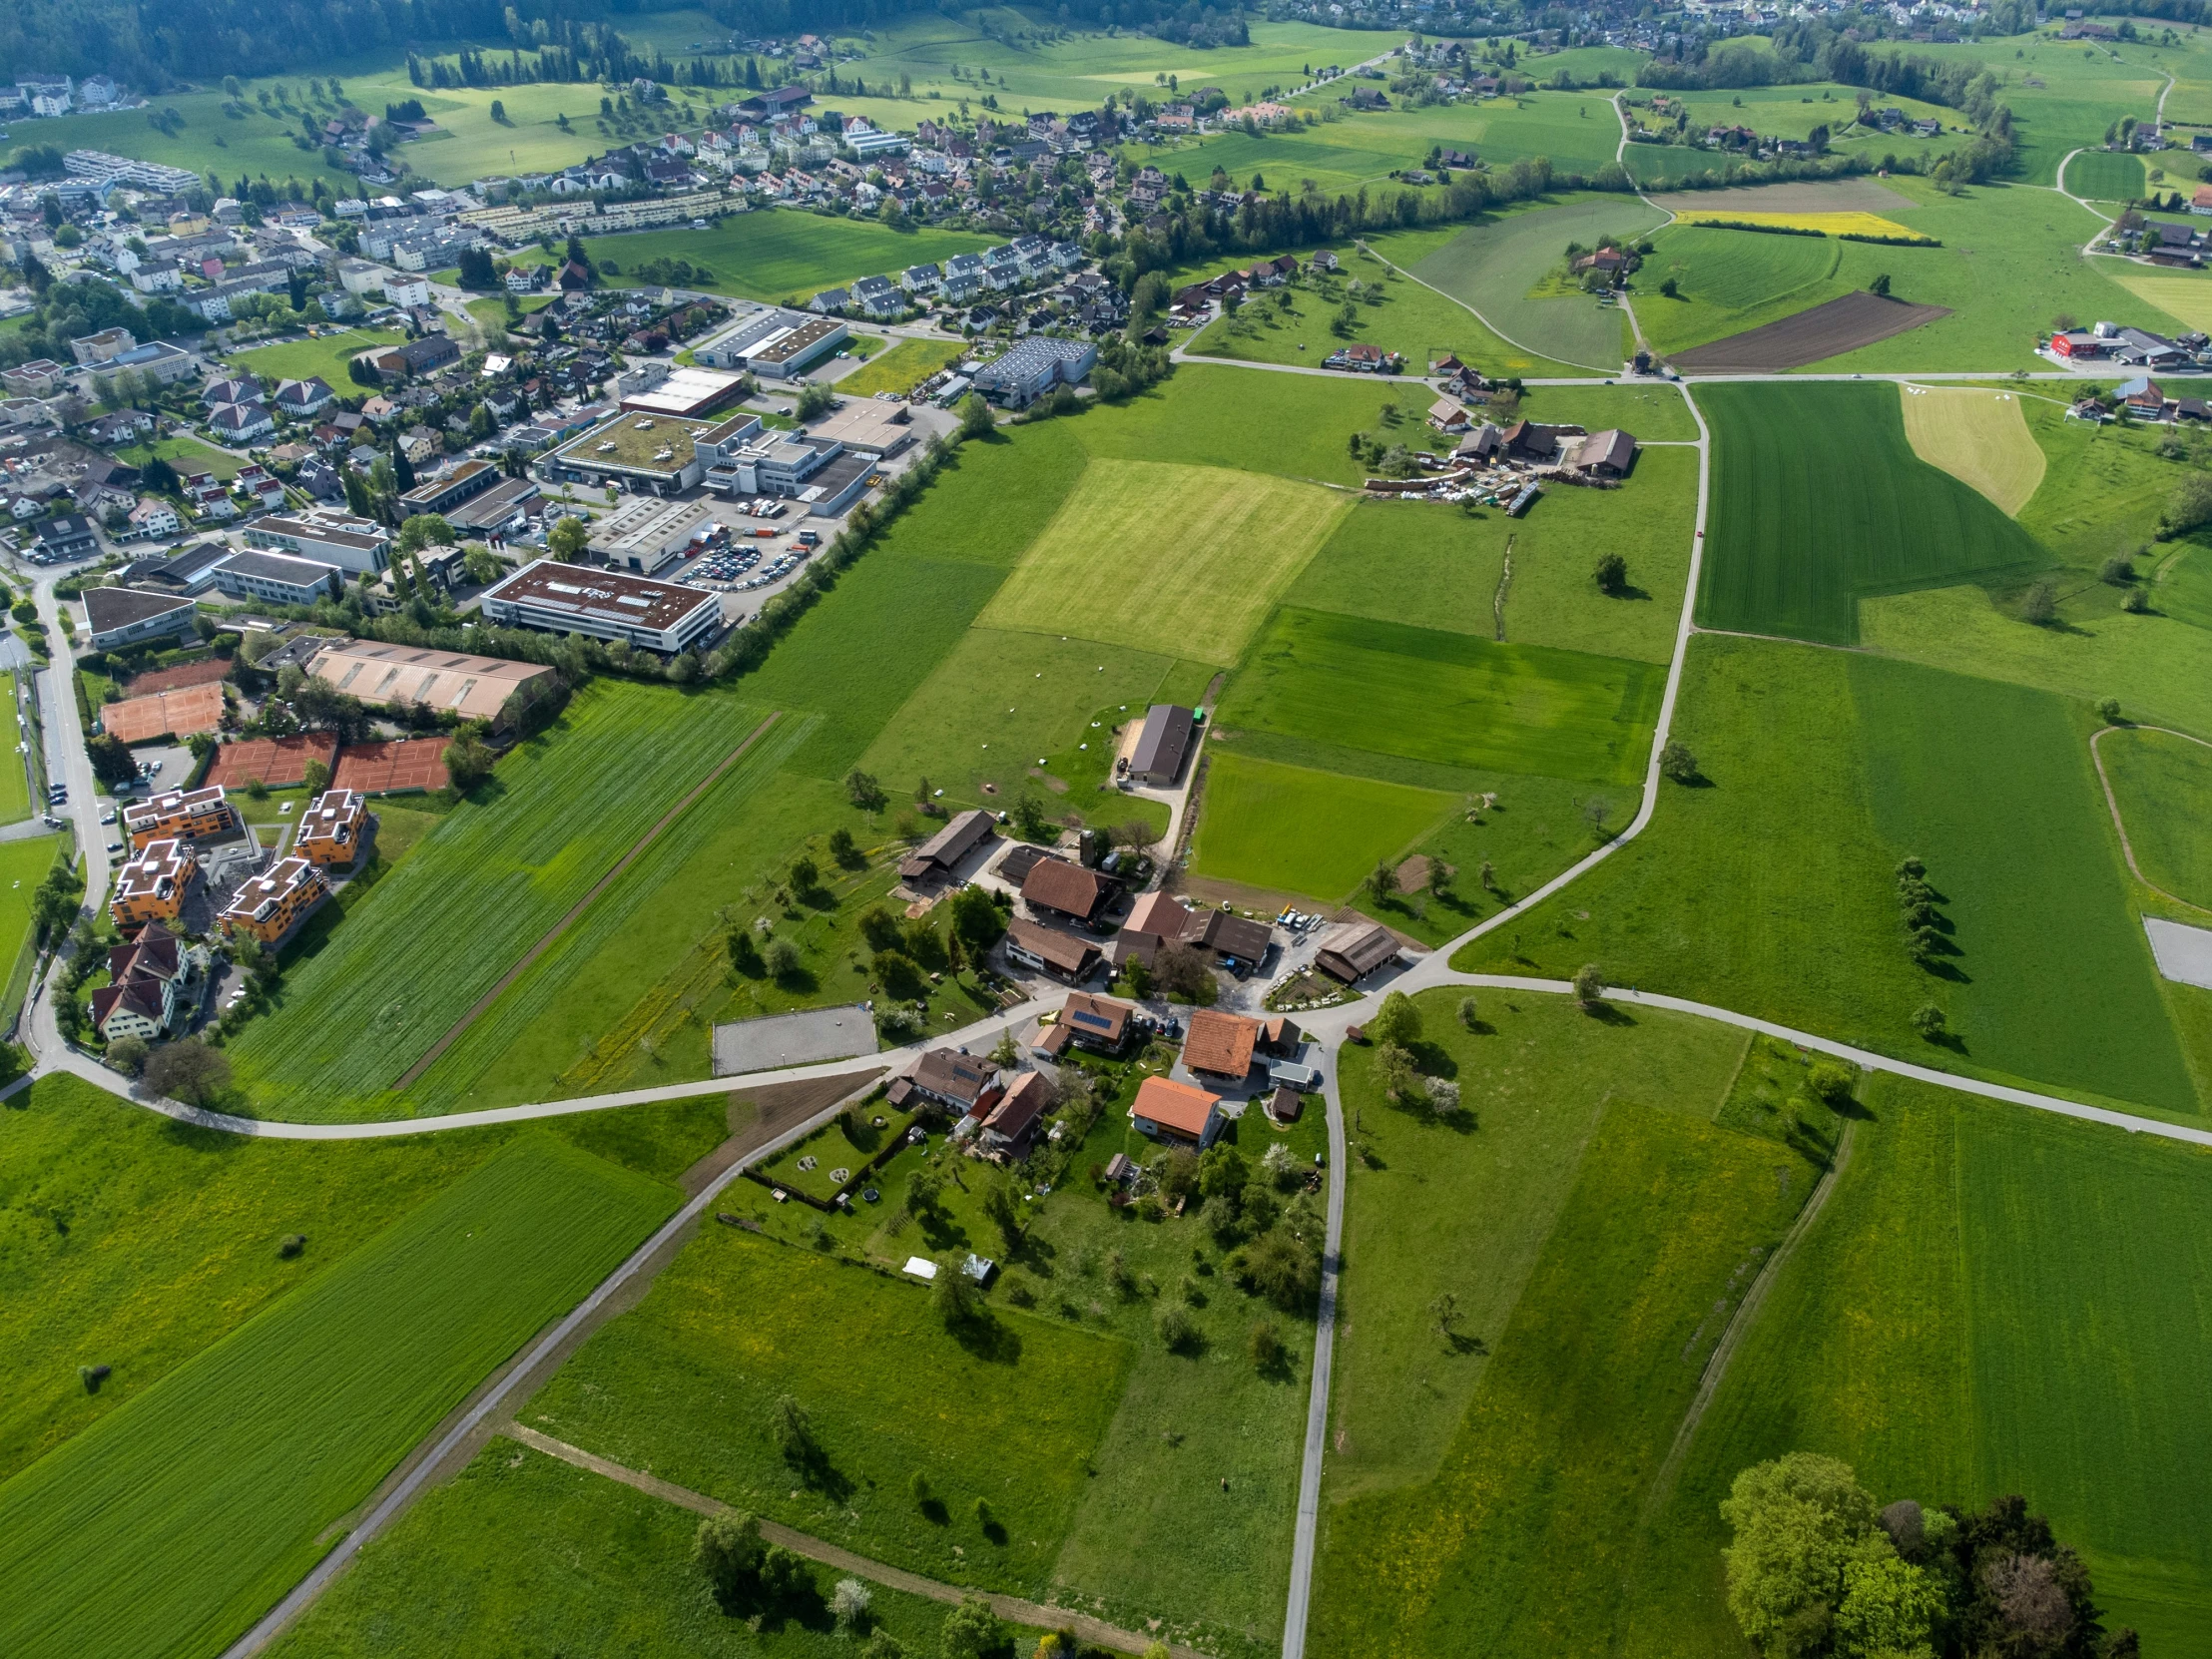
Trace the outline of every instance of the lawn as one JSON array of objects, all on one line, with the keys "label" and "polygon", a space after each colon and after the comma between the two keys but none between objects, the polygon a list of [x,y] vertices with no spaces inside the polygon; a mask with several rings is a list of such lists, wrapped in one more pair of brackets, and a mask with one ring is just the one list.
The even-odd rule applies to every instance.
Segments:
[{"label": "lawn", "polygon": [[118,459],[139,467],[156,457],[169,461],[178,472],[206,471],[223,480],[234,478],[244,463],[243,459],[216,449],[188,436],[163,437],[151,444],[141,443],[120,448],[116,452]]},{"label": "lawn", "polygon": [[[1460,965],[1562,974],[1592,960],[1614,981],[1667,990],[1881,1050],[2188,1113],[2196,1101],[2127,892],[2107,815],[2084,753],[2082,717],[2058,697],[1879,658],[1754,641],[1701,638],[1693,644],[1675,731],[1698,758],[1706,787],[1665,786],[1649,832],[1505,937],[1470,947]],[[1951,949],[1931,972],[1910,961],[1896,897],[1893,868],[1908,852],[1926,859]],[[1952,1037],[1938,1049],[1914,1035],[1908,1016],[1926,1002],[1945,1010]]]},{"label": "lawn", "polygon": [[[8,972],[0,982],[7,987],[8,1006],[0,1008],[0,1019],[13,1019],[15,998],[28,988],[33,938],[31,900],[46,875],[71,844],[61,835],[43,834],[0,843],[0,963],[8,964]],[[17,780],[22,778],[21,757],[8,757],[0,767],[11,767]],[[13,982],[19,972],[24,980],[20,987]]]},{"label": "lawn", "polygon": [[713,272],[712,277],[695,277],[690,285],[702,290],[780,302],[804,303],[814,293],[869,275],[893,274],[918,263],[940,263],[955,254],[977,252],[991,244],[988,238],[952,230],[926,229],[898,232],[874,222],[773,208],[725,217],[706,231],[671,229],[586,238],[587,251],[596,264],[614,260],[626,274],[659,259],[682,259]]},{"label": "lawn", "polygon": [[[503,761],[489,788],[455,810],[355,914],[297,947],[279,996],[281,1012],[253,1021],[231,1044],[234,1065],[256,1099],[288,1115],[355,1112],[380,1095],[614,865],[632,844],[757,728],[765,711],[728,698],[605,680],[581,693],[556,725]],[[409,964],[403,983],[390,975],[401,958]],[[574,804],[588,793],[594,808],[579,816]]]},{"label": "lawn", "polygon": [[961,356],[966,348],[962,342],[904,339],[836,382],[837,393],[848,396],[869,396],[885,390],[906,396],[914,386]]},{"label": "lawn", "polygon": [[[28,758],[19,753],[0,763],[0,823],[12,823],[28,818],[31,814],[29,775],[25,763]],[[25,735],[18,741],[25,741],[29,735],[23,728],[23,705],[18,702],[19,682],[15,673],[0,675],[0,688],[4,688],[6,711]]]},{"label": "lawn", "polygon": [[[604,1328],[517,1416],[525,1424],[867,1554],[937,1578],[1035,1593],[1043,1588],[1084,1490],[1131,1358],[1125,1342],[1011,1311],[998,1315],[989,1334],[958,1341],[934,1314],[928,1287],[726,1228],[707,1228],[667,1270],[639,1309]],[[771,1406],[788,1393],[810,1414],[820,1455],[788,1464],[772,1430]],[[909,1481],[920,1472],[941,1509],[916,1502]]]},{"label": "lawn", "polygon": [[1254,731],[1452,767],[1534,774],[1625,787],[1641,778],[1647,757],[1646,733],[1655,719],[1664,676],[1654,665],[1286,607],[1231,682],[1217,718],[1224,731]]},{"label": "lawn", "polygon": [[2212,1177],[2200,1155],[2166,1144],[1884,1078],[1868,1091],[1872,1118],[1857,1125],[1852,1158],[1819,1221],[1781,1272],[1714,1398],[1667,1504],[1651,1514],[1646,1557],[1632,1578],[1621,1617],[1629,1627],[1668,1633],[1632,1651],[1735,1651],[1738,1638],[1721,1602],[1719,1497],[1741,1466],[1797,1448],[1848,1459],[1881,1503],[1900,1495],[1977,1507],[2000,1493],[2018,1492],[2087,1558],[2107,1627],[2136,1626],[2147,1651],[2196,1659],[2212,1651],[2212,1518],[2197,1470],[2211,1453],[2203,1414],[2188,1404],[2212,1353],[2212,1323],[2189,1287],[2205,1274]]},{"label": "lawn", "polygon": [[[1371,1081],[1372,1054],[1349,1050],[1344,1084],[1364,1148],[1382,1167],[1355,1170],[1349,1196],[1362,1255],[1347,1254],[1346,1387],[1333,1440],[1357,1471],[1327,1517],[1311,1644],[1318,1655],[1438,1651],[1479,1630],[1487,1652],[1582,1652],[1611,1646],[1622,1572],[1633,1558],[1637,1513],[1737,1303],[1810,1194],[1815,1167],[1777,1142],[1714,1125],[1743,1037],[1630,1015],[1617,1031],[1583,1037],[1570,1007],[1524,1019],[1506,994],[1488,992],[1483,1034],[1453,1028],[1449,991],[1422,999],[1429,1066],[1464,1082],[1460,1122],[1436,1126],[1390,1106]],[[1439,1334],[1433,1298],[1447,1291],[1458,1304]]]},{"label": "lawn", "polygon": [[675,1191],[542,1136],[520,1141],[0,1488],[0,1560],[13,1590],[0,1616],[0,1645],[23,1656],[96,1651],[154,1655],[218,1653],[324,1551],[328,1526],[366,1496],[392,1465],[506,1356],[577,1299],[676,1206]]},{"label": "lawn", "polygon": [[[1167,462],[1093,460],[1060,511],[980,616],[984,626],[1081,637],[1226,665],[1235,663],[1273,604],[1351,506],[1349,499],[1277,478]],[[1111,568],[1114,584],[1102,594],[1100,572]]]},{"label": "lawn", "polygon": [[1532,290],[1564,263],[1569,242],[1593,245],[1602,234],[1629,236],[1654,229],[1661,221],[1656,211],[1631,198],[1593,197],[1507,216],[1469,229],[1412,268],[1412,276],[1472,305],[1492,328],[1529,355],[1526,362],[1507,358],[1506,370],[1517,373],[1533,367],[1538,350],[1569,363],[1615,373],[1626,356],[1626,315],[1589,297],[1532,297]]},{"label": "lawn", "polygon": [[[1714,435],[1714,524],[1697,605],[1697,622],[1711,628],[1849,644],[1859,638],[1859,601],[1873,595],[1946,586],[1969,576],[1994,577],[2039,568],[2048,558],[2028,535],[1985,498],[1916,457],[1907,441],[1898,396],[1888,384],[1771,383],[1706,386],[1698,393]],[[1799,463],[1804,455],[1825,451],[1853,454],[1853,467],[1809,468]]]},{"label": "lawn", "polygon": [[227,360],[231,366],[273,380],[320,377],[334,388],[348,385],[348,365],[355,355],[374,346],[404,343],[405,335],[382,329],[345,329],[313,337],[240,351]]},{"label": "lawn", "polygon": [[1308,896],[1329,903],[1340,901],[1382,860],[1397,861],[1460,805],[1454,796],[1432,790],[1252,759],[1216,740],[1210,748],[1203,809],[1191,857],[1192,875],[1236,882],[1270,892]]},{"label": "lawn", "polygon": [[2111,732],[2100,738],[2097,753],[2117,802],[2134,855],[2146,879],[2169,894],[2204,908],[2212,908],[2212,821],[2207,818],[2207,805],[2212,803],[2212,747],[2166,731],[2134,729]]},{"label": "lawn", "polygon": [[2017,515],[2043,482],[2047,461],[2024,416],[2022,396],[2016,392],[1901,384],[1900,389],[1905,436],[1916,456],[1975,489],[2008,514]]},{"label": "lawn", "polygon": [[[800,1597],[792,1613],[752,1630],[746,1617],[725,1613],[689,1555],[700,1518],[693,1512],[497,1437],[455,1478],[426,1492],[392,1530],[372,1544],[270,1652],[278,1659],[366,1659],[398,1652],[681,1654],[707,1659],[849,1659],[853,1638],[836,1631],[824,1606],[838,1574],[814,1568],[815,1605]],[[947,1610],[940,1602],[870,1584],[869,1621],[914,1654],[931,1654]]]}]

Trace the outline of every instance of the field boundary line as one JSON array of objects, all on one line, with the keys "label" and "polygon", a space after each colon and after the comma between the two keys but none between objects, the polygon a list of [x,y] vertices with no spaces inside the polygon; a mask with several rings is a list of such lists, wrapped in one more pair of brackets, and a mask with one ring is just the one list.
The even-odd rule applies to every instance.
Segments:
[{"label": "field boundary line", "polygon": [[[998,1617],[1033,1627],[1065,1630],[1085,1641],[1140,1655],[1154,1638],[1127,1631],[1085,1614],[981,1588],[947,1584],[853,1552],[764,1517],[758,1517],[762,1537],[821,1564],[910,1594],[950,1605],[975,1596],[989,1601]],[[705,1516],[732,1511],[734,1506],[706,1494],[609,1460],[513,1420],[501,1424],[495,1432],[579,1469],[628,1486],[648,1495]],[[1210,1659],[1197,1650],[1170,1644],[1175,1659]]]},{"label": "field boundary line", "polygon": [[773,711],[702,781],[642,835],[606,874],[593,884],[576,904],[446,1032],[393,1085],[394,1091],[403,1090],[421,1076],[481,1015],[534,964],[609,886],[622,876],[675,821],[714,786],[780,718],[781,711]]},{"label": "field boundary line", "polygon": [[[390,1490],[260,1619],[224,1651],[223,1659],[248,1659],[264,1650],[306,1610],[359,1550],[391,1525],[468,1438],[505,1410],[509,1396],[541,1368],[612,1297],[703,1216],[723,1191],[753,1165],[773,1158],[829,1122],[855,1097],[849,1093],[735,1160],[673,1214],[560,1320],[521,1351],[502,1376],[439,1436],[426,1452],[410,1453],[412,1465]],[[408,1466],[405,1457],[394,1468]]]},{"label": "field boundary line", "polygon": [[1411,272],[1398,267],[1374,250],[1363,240],[1355,239],[1355,245],[1388,270],[1434,292],[1465,309],[1480,323],[1508,345],[1541,361],[1561,362],[1571,366],[1587,368],[1598,374],[1606,373],[1605,366],[1584,363],[1523,344],[1496,326],[1470,302],[1427,282]]},{"label": "field boundary line", "polygon": [[1699,1386],[1645,1500],[1644,1513],[1649,1518],[1668,1497],[1697,1430],[1739,1346],[1754,1324],[1782,1267],[1794,1254],[1818,1218],[1848,1164],[1855,1142],[1856,1119],[1846,1119],[1835,1154],[1781,1243],[1767,1258],[1749,1291],[1736,1308],[1701,1376]]},{"label": "field boundary line", "polygon": [[2127,730],[2155,731],[2209,748],[2212,744],[2184,733],[2161,727],[2124,727],[2107,725],[2092,735],[2088,746],[2124,856],[2131,872],[2143,886],[2163,899],[2201,914],[2212,915],[2212,909],[2180,898],[2159,887],[2145,876],[2136,858],[2099,747],[2103,738],[2112,732]]}]

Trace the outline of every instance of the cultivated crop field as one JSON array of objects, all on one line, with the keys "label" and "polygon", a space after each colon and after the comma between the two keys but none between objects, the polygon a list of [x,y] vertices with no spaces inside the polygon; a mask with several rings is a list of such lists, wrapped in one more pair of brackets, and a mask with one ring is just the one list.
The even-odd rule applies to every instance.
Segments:
[{"label": "cultivated crop field", "polygon": [[2017,515],[2044,480],[2046,459],[2024,419],[2022,397],[2016,392],[1904,384],[1900,386],[1905,435],[1918,457],[1980,492],[2007,514]]},{"label": "cultivated crop field", "polygon": [[1643,737],[1655,718],[1664,677],[1649,665],[1358,618],[1285,608],[1229,687],[1218,718],[1225,730],[1249,729],[1450,766],[1547,775],[1613,785],[1631,785],[1644,769]]},{"label": "cultivated crop field", "polygon": [[1404,855],[1458,806],[1457,797],[1438,791],[1252,759],[1218,739],[1210,741],[1204,809],[1193,849],[1191,868],[1194,876],[1229,880],[1266,891],[1310,896],[1328,902],[1342,899],[1380,862]]},{"label": "cultivated crop field", "polygon": [[1526,363],[1509,356],[1504,367],[1515,374],[1533,367],[1538,350],[1570,363],[1615,373],[1626,355],[1626,316],[1587,297],[1532,298],[1527,296],[1554,269],[1562,267],[1569,242],[1592,246],[1602,234],[1631,236],[1655,229],[1662,220],[1639,201],[1617,197],[1587,197],[1567,204],[1514,214],[1469,229],[1412,268],[1412,275],[1473,306],[1495,330],[1530,356]]},{"label": "cultivated crop field", "polygon": [[484,797],[459,806],[362,907],[288,968],[278,1013],[253,1022],[230,1046],[239,1077],[261,1101],[289,1115],[340,1112],[391,1089],[404,1071],[614,865],[628,848],[759,726],[766,711],[717,694],[696,695],[609,681],[580,693],[560,722],[504,761]]},{"label": "cultivated crop field", "polygon": [[[661,1277],[643,1306],[599,1333],[518,1416],[525,1424],[867,1554],[944,1580],[1041,1590],[1086,1484],[1085,1470],[1120,1399],[1130,1352],[1123,1342],[1012,1312],[999,1315],[995,1334],[966,1348],[942,1327],[927,1287],[724,1228],[708,1228]],[[789,1393],[810,1413],[821,1452],[815,1463],[788,1464],[771,1429],[771,1405]],[[909,1481],[920,1472],[943,1506],[939,1513],[915,1501]],[[979,1497],[994,1518],[988,1529],[976,1516]]]},{"label": "cultivated crop field", "polygon": [[[1164,462],[1093,461],[1043,536],[981,614],[983,626],[1070,635],[1232,665],[1281,593],[1351,507],[1348,499],[1279,478]],[[1102,594],[1100,576],[1110,566],[1117,574]]]},{"label": "cultivated crop field", "polygon": [[2200,907],[2212,908],[2212,746],[2163,730],[2123,729],[2104,734],[2097,742],[2097,756],[2117,803],[2131,848],[2145,878],[2168,894]]},{"label": "cultivated crop field", "polygon": [[[2034,541],[1988,500],[1914,456],[1905,436],[1898,396],[1888,385],[1824,383],[1800,386],[1768,383],[1708,387],[1698,394],[1714,433],[1715,512],[1696,617],[1704,627],[1842,643],[1858,639],[1858,601],[1864,597],[2030,571],[2048,561]],[[1824,450],[1852,453],[1863,465],[1809,469],[1798,458]]]},{"label": "cultivated crop field", "polygon": [[1803,367],[1918,328],[1946,314],[1942,307],[1911,304],[1855,289],[1787,316],[1673,355],[1674,365],[1683,372],[1701,374],[1760,373]]},{"label": "cultivated crop field", "polygon": [[218,1652],[323,1553],[326,1527],[372,1490],[383,1474],[491,1370],[551,1317],[567,1309],[676,1206],[674,1190],[539,1136],[519,1142],[0,1488],[0,1563],[12,1592],[0,1615],[0,1646],[23,1656],[93,1652],[194,1656]]}]

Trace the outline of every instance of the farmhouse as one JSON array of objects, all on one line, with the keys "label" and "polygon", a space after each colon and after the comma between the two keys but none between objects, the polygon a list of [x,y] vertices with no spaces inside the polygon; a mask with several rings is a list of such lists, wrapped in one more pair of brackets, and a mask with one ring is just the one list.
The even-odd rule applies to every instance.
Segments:
[{"label": "farmhouse", "polygon": [[1354,983],[1396,957],[1400,947],[1396,937],[1380,924],[1364,921],[1340,923],[1324,933],[1318,943],[1315,966],[1348,984]]},{"label": "farmhouse", "polygon": [[1041,1072],[1022,1072],[987,1114],[981,1114],[980,1147],[986,1154],[1004,1158],[1018,1158],[1026,1151],[1039,1119],[1053,1105],[1053,1091],[1049,1081]]},{"label": "farmhouse", "polygon": [[131,847],[143,852],[156,839],[179,837],[197,839],[223,834],[238,827],[238,820],[221,785],[186,791],[172,790],[143,801],[125,804],[121,821]]},{"label": "farmhouse", "polygon": [[1219,1097],[1199,1087],[1156,1075],[1145,1078],[1129,1111],[1136,1130],[1152,1138],[1188,1144],[1203,1149],[1211,1146],[1220,1133],[1223,1123]]},{"label": "farmhouse", "polygon": [[191,600],[121,588],[95,587],[84,592],[90,649],[108,651],[156,640],[193,636],[196,608]]},{"label": "farmhouse", "polygon": [[1232,1084],[1243,1084],[1250,1071],[1263,1032],[1259,1020],[1204,1007],[1190,1015],[1181,1063],[1193,1074],[1222,1079]]},{"label": "farmhouse", "polygon": [[1051,912],[1081,923],[1089,923],[1112,897],[1117,885],[1100,873],[1064,859],[1045,857],[1033,864],[1024,878],[1020,889],[1022,898],[1033,909]]},{"label": "farmhouse", "polygon": [[119,928],[127,930],[149,923],[171,921],[178,917],[198,871],[198,862],[188,843],[170,837],[153,841],[120,868],[110,903],[111,918]]},{"label": "farmhouse", "polygon": [[352,790],[330,789],[315,798],[303,814],[293,845],[294,851],[314,864],[327,867],[350,865],[360,851],[367,818],[364,799]]},{"label": "farmhouse", "polygon": [[1571,458],[1565,464],[1575,469],[1613,478],[1624,477],[1633,465],[1637,445],[1632,435],[1620,429],[1607,429],[1588,435],[1573,449]]},{"label": "farmhouse", "polygon": [[993,822],[988,812],[974,810],[957,815],[942,829],[918,846],[898,866],[899,877],[909,882],[949,878],[963,858],[992,837]]},{"label": "farmhouse", "polygon": [[959,1050],[941,1049],[926,1052],[910,1073],[894,1082],[885,1097],[895,1108],[911,1099],[961,1115],[987,1112],[1003,1092],[996,1068],[987,1061],[976,1059]]},{"label": "farmhouse", "polygon": [[1010,920],[1005,938],[1006,955],[1014,962],[1073,983],[1089,977],[1100,956],[1096,946],[1086,940],[1050,929],[1022,917]]},{"label": "farmhouse", "polygon": [[466,654],[370,641],[338,640],[321,649],[306,666],[309,673],[368,705],[420,705],[503,727],[509,723],[506,711],[511,700],[529,701],[551,687],[554,671],[547,667]]},{"label": "farmhouse", "polygon": [[331,890],[319,867],[300,856],[283,858],[266,872],[243,882],[218,921],[228,935],[247,934],[274,948],[320,905]]},{"label": "farmhouse", "polygon": [[672,655],[719,633],[724,625],[721,604],[712,592],[540,558],[485,590],[481,601],[484,618],[494,623],[557,633],[580,633],[606,640],[626,640],[631,646]]},{"label": "farmhouse", "polygon": [[1182,941],[1211,951],[1226,965],[1233,967],[1243,964],[1258,966],[1264,959],[1272,941],[1272,930],[1266,923],[1242,916],[1231,910],[1214,907],[1195,912],[1183,935]]},{"label": "farmhouse", "polygon": [[1172,789],[1191,750],[1196,729],[1194,710],[1178,705],[1153,705],[1148,711],[1144,726],[1129,762],[1129,775],[1140,783]]}]

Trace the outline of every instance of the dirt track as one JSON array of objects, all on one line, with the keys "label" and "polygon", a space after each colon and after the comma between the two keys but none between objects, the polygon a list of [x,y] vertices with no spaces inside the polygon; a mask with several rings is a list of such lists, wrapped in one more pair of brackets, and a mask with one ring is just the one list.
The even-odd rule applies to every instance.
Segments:
[{"label": "dirt track", "polygon": [[1670,364],[1684,374],[1764,373],[1804,367],[1902,333],[1951,313],[1946,307],[1912,304],[1859,290],[1772,323],[1671,355]]}]

